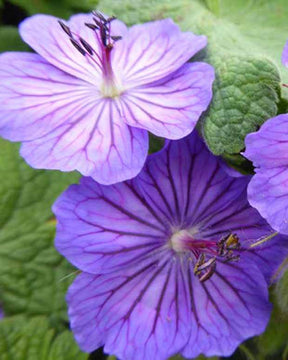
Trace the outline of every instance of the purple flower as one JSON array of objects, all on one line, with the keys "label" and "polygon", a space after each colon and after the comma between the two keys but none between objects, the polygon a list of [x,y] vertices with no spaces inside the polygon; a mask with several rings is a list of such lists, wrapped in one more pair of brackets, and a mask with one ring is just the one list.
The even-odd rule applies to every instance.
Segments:
[{"label": "purple flower", "polygon": [[[243,155],[251,161],[256,168],[255,173],[248,187],[248,199],[251,205],[256,208],[274,229],[283,234],[288,234],[288,114],[282,114],[268,120],[263,124],[259,131],[247,135],[245,141],[246,149]],[[288,68],[288,41],[283,50],[282,59],[283,64]]]},{"label": "purple flower", "polygon": [[195,132],[182,140],[169,142],[162,151],[149,157],[143,171],[133,180],[109,186],[99,185],[90,178],[82,178],[80,185],[72,185],[56,202],[54,209],[58,222],[56,240],[56,247],[68,260],[84,272],[76,278],[67,295],[71,326],[77,340],[83,350],[89,352],[103,345],[106,352],[126,360],[166,359],[177,352],[190,359],[200,354],[228,356],[245,339],[263,332],[269,319],[271,306],[268,300],[267,286],[275,270],[287,253],[288,242],[278,236],[259,248],[248,248],[254,241],[270,233],[271,229],[254,208],[247,203],[246,190],[249,177],[230,177],[218,160],[207,149]]},{"label": "purple flower", "polygon": [[121,22],[112,18],[107,19],[98,12],[90,15],[82,14],[74,16],[65,24],[52,16],[36,15],[25,20],[20,26],[20,33],[23,39],[27,43],[39,54],[10,52],[0,55],[0,101],[0,133],[3,137],[12,141],[22,141],[21,154],[30,165],[36,168],[59,169],[63,171],[77,170],[86,176],[90,176],[102,184],[110,184],[133,177],[138,174],[144,164],[148,149],[148,130],[156,135],[170,139],[180,139],[191,132],[202,112],[207,108],[212,96],[213,69],[210,65],[200,62],[186,63],[189,59],[206,45],[206,37],[183,32],[169,19],[134,26],[129,29]]},{"label": "purple flower", "polygon": [[268,120],[264,123],[258,132],[252,133],[246,136],[245,142],[246,146],[246,150],[243,155],[252,161],[255,167],[255,173],[248,187],[248,199],[251,205],[256,208],[274,229],[281,233],[288,234],[288,114],[284,114]]}]

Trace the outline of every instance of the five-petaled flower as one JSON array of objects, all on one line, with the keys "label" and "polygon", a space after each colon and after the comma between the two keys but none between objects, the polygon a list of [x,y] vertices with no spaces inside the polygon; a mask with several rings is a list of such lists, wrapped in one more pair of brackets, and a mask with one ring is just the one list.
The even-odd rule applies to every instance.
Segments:
[{"label": "five-petaled flower", "polygon": [[171,19],[167,19],[134,26],[129,29],[124,24],[113,17],[107,18],[99,13],[89,15],[83,14],[75,15],[67,22],[58,21],[55,17],[46,15],[35,15],[25,20],[20,26],[20,35],[38,54],[13,52],[0,55],[0,135],[12,141],[22,141],[21,154],[30,165],[36,168],[57,169],[64,171],[77,170],[86,176],[90,176],[102,184],[110,184],[134,177],[143,167],[148,152],[148,131],[158,136],[170,139],[180,139],[191,132],[202,112],[207,108],[212,96],[213,69],[210,65],[200,62],[186,63],[191,57],[206,45],[206,37],[194,35],[190,32],[181,32]]},{"label": "five-petaled flower", "polygon": [[[248,199],[251,205],[255,207],[274,229],[283,234],[288,234],[288,114],[282,114],[266,121],[257,132],[248,134],[245,140],[246,149],[243,155],[253,162],[253,164],[256,168],[255,173],[248,187]],[[288,41],[283,49],[282,60],[283,64],[288,68]]]},{"label": "five-petaled flower", "polygon": [[89,352],[104,345],[104,351],[126,360],[161,360],[179,352],[189,359],[200,354],[228,356],[244,339],[263,332],[268,321],[270,312],[267,287],[273,273],[287,253],[288,242],[279,236],[258,248],[249,248],[254,241],[270,233],[271,229],[247,200],[246,187],[250,177],[232,177],[228,175],[222,163],[208,151],[195,132],[184,139],[170,142],[159,153],[149,156],[146,165],[138,176],[132,180],[108,186],[99,185],[90,178],[82,178],[80,185],[73,185],[63,193],[53,207],[58,221],[56,239],[56,247],[67,259],[83,271],[76,279],[70,288],[67,297],[71,326],[76,338],[82,349]]}]

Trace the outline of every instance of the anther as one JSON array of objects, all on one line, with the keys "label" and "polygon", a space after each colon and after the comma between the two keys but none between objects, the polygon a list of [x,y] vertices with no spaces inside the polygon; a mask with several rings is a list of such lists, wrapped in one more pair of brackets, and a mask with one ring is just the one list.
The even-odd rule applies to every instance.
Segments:
[{"label": "anther", "polygon": [[98,27],[99,28],[101,28],[103,24],[102,25],[101,20],[100,22],[97,18],[93,17],[93,19],[95,23]]},{"label": "anther", "polygon": [[100,33],[102,42],[105,47],[106,47],[107,43],[107,37],[105,29],[103,27],[101,28],[100,29]]},{"label": "anther", "polygon": [[84,39],[80,38],[79,39],[82,45],[85,49],[90,55],[93,55],[94,52],[93,49]]},{"label": "anther", "polygon": [[116,19],[116,17],[114,16],[109,17],[106,21],[108,22],[106,23],[109,23]]},{"label": "anther", "polygon": [[111,39],[116,42],[117,41],[121,40],[122,38],[122,36],[111,36]]},{"label": "anther", "polygon": [[72,37],[72,34],[70,28],[61,21],[59,19],[58,22],[65,33],[70,37]]},{"label": "anther", "polygon": [[93,30],[97,30],[100,28],[98,26],[93,24],[87,23],[84,24],[89,28]]},{"label": "anther", "polygon": [[86,55],[86,51],[81,47],[75,39],[71,38],[70,39],[70,40],[73,46],[84,56]]},{"label": "anther", "polygon": [[106,20],[104,16],[99,12],[94,10],[93,12],[92,10],[92,14],[94,15],[104,22],[106,22]]}]

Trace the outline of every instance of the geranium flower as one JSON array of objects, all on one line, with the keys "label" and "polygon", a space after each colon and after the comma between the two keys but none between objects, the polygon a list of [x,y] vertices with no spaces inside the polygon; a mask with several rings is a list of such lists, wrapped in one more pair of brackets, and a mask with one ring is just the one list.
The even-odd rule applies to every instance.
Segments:
[{"label": "geranium flower", "polygon": [[63,193],[53,207],[58,221],[56,240],[56,247],[67,259],[82,271],[70,288],[67,297],[71,327],[82,350],[90,352],[104,344],[104,351],[125,360],[163,360],[177,352],[188,358],[194,358],[200,354],[226,356],[230,355],[242,341],[264,331],[269,318],[271,306],[268,300],[267,286],[272,274],[287,253],[288,242],[278,236],[258,248],[249,248],[255,241],[271,233],[271,229],[255,209],[249,205],[246,195],[246,187],[250,177],[230,177],[217,158],[210,153],[195,132],[185,139],[171,142],[159,153],[150,156],[141,173],[133,180],[109,186],[99,185],[90,178],[82,178],[80,185],[73,185]]},{"label": "geranium flower", "polygon": [[[255,167],[255,173],[248,187],[248,199],[251,205],[256,208],[274,229],[283,234],[288,234],[288,114],[282,114],[268,120],[264,123],[258,131],[247,135],[245,141],[246,149],[243,155],[247,158],[252,161]],[[282,63],[288,68],[288,41],[284,48],[282,56]]]},{"label": "geranium flower", "polygon": [[211,99],[214,73],[210,65],[198,62],[185,63],[195,54],[206,45],[206,37],[194,35],[190,32],[181,32],[170,18],[127,28],[125,24],[113,18],[107,18],[98,12],[90,15],[82,14],[73,16],[67,23],[59,22],[55,17],[46,15],[35,15],[23,21],[20,26],[20,33],[24,41],[28,44],[39,54],[12,52],[5,53],[0,56],[0,135],[12,141],[22,141],[21,154],[30,165],[36,168],[57,169],[64,171],[78,170],[84,175],[92,177],[100,183],[109,184],[133,177],[141,170],[146,159],[148,148],[148,131],[156,135],[170,139],[180,139],[191,132],[201,114],[207,107]]}]

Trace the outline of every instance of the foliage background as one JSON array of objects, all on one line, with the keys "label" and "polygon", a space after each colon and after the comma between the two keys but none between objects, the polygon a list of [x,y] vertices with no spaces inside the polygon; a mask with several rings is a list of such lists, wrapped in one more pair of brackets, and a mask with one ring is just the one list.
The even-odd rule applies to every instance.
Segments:
[{"label": "foliage background", "polygon": [[[288,35],[288,9],[287,0],[95,0],[0,0],[0,51],[32,51],[21,41],[16,27],[25,17],[38,13],[45,13],[65,18],[76,12],[86,12],[96,7],[110,15],[116,15],[128,24],[147,21],[169,16],[179,23],[182,29],[207,34],[209,41],[209,47],[196,57],[214,65],[217,77],[214,86],[214,98],[209,110],[201,119],[199,129],[212,152],[223,157],[233,166],[244,172],[251,172],[251,166],[238,154],[243,148],[243,141],[246,134],[257,129],[264,121],[278,113],[288,112],[287,95],[280,84],[288,81],[288,70],[283,68],[280,61],[282,49]],[[0,139],[0,304],[4,311],[4,319],[0,320],[0,360],[100,360],[106,358],[101,349],[91,354],[84,354],[78,348],[70,331],[66,312],[65,293],[77,272],[53,249],[55,222],[50,209],[55,199],[70,183],[77,182],[79,174],[66,174],[54,171],[42,171],[29,168],[18,154],[19,146]],[[241,345],[229,360],[288,360],[288,272],[271,289],[271,300],[275,305],[270,323],[264,334]],[[157,140],[151,137],[151,151],[157,147]]]}]

